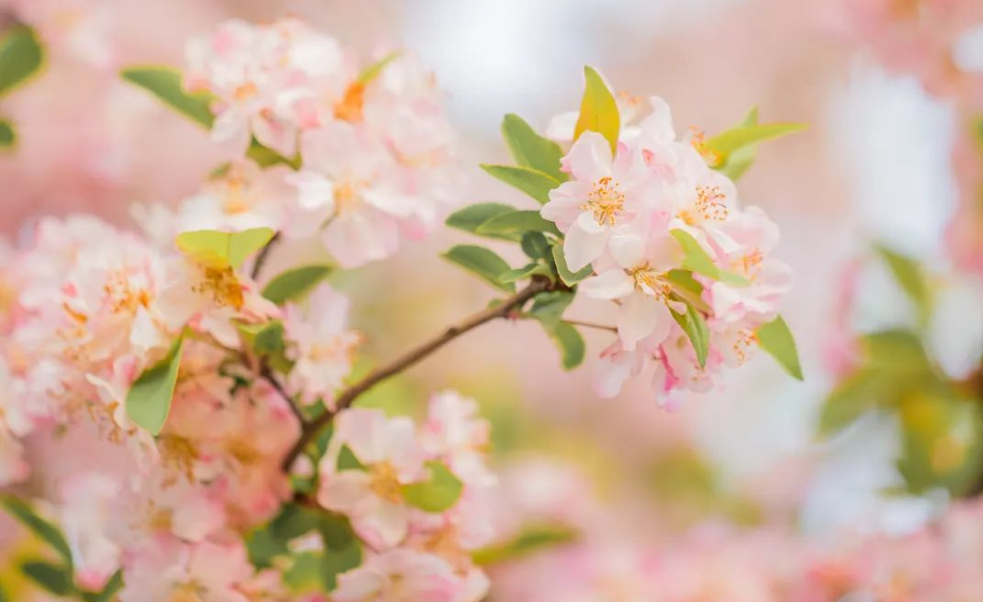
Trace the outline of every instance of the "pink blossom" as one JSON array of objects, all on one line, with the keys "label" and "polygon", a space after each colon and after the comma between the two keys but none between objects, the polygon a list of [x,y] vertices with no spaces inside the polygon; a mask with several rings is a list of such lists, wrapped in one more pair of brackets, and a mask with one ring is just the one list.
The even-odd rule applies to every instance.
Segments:
[{"label": "pink blossom", "polygon": [[456,602],[461,585],[446,562],[434,556],[403,549],[394,549],[369,557],[361,567],[339,576],[337,589],[333,593],[333,599],[339,602]]}]

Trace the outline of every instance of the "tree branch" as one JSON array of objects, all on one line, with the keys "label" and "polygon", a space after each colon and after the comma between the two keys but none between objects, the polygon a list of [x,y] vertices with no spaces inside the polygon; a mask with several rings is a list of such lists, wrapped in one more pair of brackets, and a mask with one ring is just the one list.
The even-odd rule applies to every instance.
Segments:
[{"label": "tree branch", "polygon": [[280,240],[281,235],[278,231],[259,252],[256,257],[251,270],[250,276],[252,280],[256,280],[259,276],[262,269],[272,249]]},{"label": "tree branch", "polygon": [[391,362],[374,370],[358,382],[341,392],[335,401],[335,409],[324,413],[305,425],[300,438],[285,458],[282,465],[285,472],[289,472],[294,461],[323,428],[327,426],[339,412],[347,408],[361,395],[383,381],[416,364],[456,338],[483,324],[496,319],[506,317],[513,311],[519,308],[534,296],[551,288],[552,284],[547,278],[534,278],[527,287],[505,299],[500,303],[475,314],[448,328],[442,333],[405,353]]},{"label": "tree branch", "polygon": [[307,425],[307,419],[293,398],[283,387],[265,360],[260,360],[259,371],[259,375],[268,382],[275,391],[284,399],[299,422],[302,428]]}]

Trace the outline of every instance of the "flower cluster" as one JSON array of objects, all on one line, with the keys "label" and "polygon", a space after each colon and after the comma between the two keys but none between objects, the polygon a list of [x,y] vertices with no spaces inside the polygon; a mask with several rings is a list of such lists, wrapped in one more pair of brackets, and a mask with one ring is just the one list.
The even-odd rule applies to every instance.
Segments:
[{"label": "flower cluster", "polygon": [[400,236],[418,237],[432,230],[451,203],[457,172],[454,157],[454,135],[444,115],[441,94],[432,75],[412,56],[393,52],[364,67],[333,38],[312,30],[301,20],[286,18],[260,26],[233,20],[219,25],[213,33],[191,40],[187,47],[186,86],[193,91],[204,91],[214,96],[212,138],[228,147],[235,158],[257,150],[299,169],[296,173],[262,174],[237,162],[180,211],[215,221],[228,228],[246,222],[274,227],[295,238],[318,235],[341,266],[353,267],[389,256],[398,249]]},{"label": "flower cluster", "polygon": [[[592,274],[577,287],[587,297],[616,302],[618,340],[603,352],[598,391],[604,396],[616,396],[626,378],[640,374],[649,363],[655,366],[654,387],[663,402],[676,390],[705,391],[712,387],[713,376],[724,366],[742,365],[757,345],[756,330],[776,317],[781,299],[791,286],[791,270],[771,255],[778,240],[777,228],[758,207],[741,207],[733,181],[712,167],[717,159],[698,134],[678,141],[666,102],[653,97],[649,114],[634,124],[624,124],[615,148],[600,134],[589,131],[580,134],[561,162],[570,179],[552,191],[541,213],[565,234],[563,251],[569,270],[578,271],[590,267]],[[706,358],[700,358],[684,325],[696,312],[705,317],[709,340]],[[557,132],[567,119],[561,115],[550,129]]]},{"label": "flower cluster", "polygon": [[[340,602],[370,600],[424,600],[462,602],[483,600],[489,584],[483,572],[472,563],[470,552],[487,544],[491,537],[486,506],[495,479],[485,466],[483,456],[488,445],[488,423],[478,418],[476,402],[446,391],[431,398],[428,419],[418,432],[408,417],[387,418],[380,410],[350,409],[336,418],[334,434],[320,466],[320,487],[317,499],[323,507],[351,518],[354,529],[373,552],[360,568],[341,576],[333,598]],[[412,498],[420,484],[446,479],[451,488],[459,477],[463,488],[458,502],[445,510],[439,501],[422,504]]]}]

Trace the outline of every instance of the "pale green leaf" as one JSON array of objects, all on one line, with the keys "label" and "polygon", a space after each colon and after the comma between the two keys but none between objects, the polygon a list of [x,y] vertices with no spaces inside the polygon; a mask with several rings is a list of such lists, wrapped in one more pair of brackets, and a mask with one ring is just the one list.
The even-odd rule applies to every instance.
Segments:
[{"label": "pale green leaf", "polygon": [[569,543],[576,538],[577,533],[566,526],[554,526],[544,525],[528,527],[513,539],[503,544],[480,549],[472,553],[472,559],[477,564],[483,566],[519,559],[544,549]]},{"label": "pale green leaf", "polygon": [[403,496],[407,504],[431,513],[438,513],[446,511],[458,501],[463,490],[463,484],[445,465],[439,462],[429,461],[427,465],[430,475],[429,479],[424,482],[407,484],[403,486]]},{"label": "pale green leaf", "polygon": [[555,224],[541,217],[539,211],[531,210],[518,210],[498,215],[491,218],[477,228],[476,234],[487,236],[496,236],[502,238],[509,236],[516,236],[520,238],[523,233],[531,231],[549,233],[557,236],[561,235]]},{"label": "pale green leaf", "polygon": [[916,309],[920,325],[924,325],[928,323],[931,313],[933,300],[929,284],[923,268],[915,259],[896,252],[884,246],[879,246],[877,250],[888,266],[897,282],[910,299]]},{"label": "pale green leaf", "polygon": [[584,68],[585,80],[585,90],[574,134],[575,141],[584,131],[591,131],[601,134],[611,145],[612,153],[615,152],[620,134],[620,116],[615,98],[599,74],[592,68],[588,66]]},{"label": "pale green leaf", "polygon": [[[731,129],[716,136],[706,141],[706,146],[715,153],[719,164],[726,166],[732,154],[742,148],[789,134],[804,130],[807,127],[803,124],[791,123],[771,123],[765,124],[742,125]],[[748,117],[756,119],[757,115],[756,110]]]},{"label": "pale green leaf", "polygon": [[44,60],[44,52],[34,31],[28,27],[20,25],[16,25],[7,30],[0,39],[0,97],[4,96],[26,82],[39,71]]},{"label": "pale green leaf", "polygon": [[[499,203],[488,202],[471,205],[455,212],[446,219],[446,225],[453,228],[471,233],[477,233],[478,228],[487,221],[496,216],[516,211],[515,207]],[[490,237],[513,241],[517,241],[521,238],[514,234],[488,235]]]},{"label": "pale green leaf", "polygon": [[692,235],[682,229],[674,229],[669,232],[680,245],[685,255],[682,267],[686,270],[692,271],[733,286],[747,286],[749,281],[738,274],[718,268],[709,255]]},{"label": "pale green leaf", "polygon": [[561,160],[563,153],[559,145],[555,142],[540,136],[530,125],[517,115],[508,113],[503,120],[501,128],[502,134],[513,158],[519,166],[532,168],[547,174],[561,182],[566,181],[568,176],[561,169]]},{"label": "pale green leaf", "polygon": [[124,69],[121,73],[122,78],[151,93],[173,109],[194,121],[207,128],[211,128],[215,120],[210,106],[215,97],[207,92],[189,92],[184,89],[180,72],[172,68],[164,66],[140,66]]},{"label": "pale green leaf", "polygon": [[295,268],[282,272],[271,280],[263,289],[262,296],[276,304],[281,305],[289,301],[297,301],[301,299],[330,274],[332,270],[331,266],[322,264],[315,264]]},{"label": "pale green leaf", "polygon": [[546,173],[527,167],[482,164],[481,168],[490,175],[520,190],[543,205],[549,201],[549,192],[560,185],[560,181]]},{"label": "pale green leaf", "polygon": [[271,228],[259,227],[231,233],[212,230],[203,230],[180,233],[176,240],[177,247],[183,252],[198,261],[207,264],[215,264],[237,268],[251,255],[266,245],[274,237],[274,232]]},{"label": "pale green leaf", "polygon": [[562,359],[562,364],[565,370],[571,370],[580,365],[583,361],[585,356],[586,348],[585,342],[577,329],[573,326],[565,322],[560,322],[556,327],[551,330],[546,331],[557,346],[561,353]]},{"label": "pale green leaf", "polygon": [[358,77],[357,82],[364,86],[377,79],[388,66],[400,56],[401,52],[395,51],[388,54],[381,59],[370,65],[363,70]]},{"label": "pale green leaf", "polygon": [[515,287],[513,283],[502,282],[500,276],[504,273],[511,270],[510,266],[499,256],[487,248],[469,245],[457,245],[443,255],[448,260],[475,274],[497,288],[507,292],[515,292]]},{"label": "pale green leaf", "polygon": [[803,380],[803,375],[793,335],[782,317],[779,316],[772,321],[758,328],[756,335],[761,347],[767,352],[792,376],[798,380]]},{"label": "pale green leaf", "polygon": [[702,314],[692,306],[687,305],[687,310],[685,314],[678,314],[674,310],[670,310],[674,319],[684,331],[691,342],[695,352],[700,368],[705,367],[709,349],[710,335],[708,327]]},{"label": "pale green leaf", "polygon": [[252,138],[249,146],[246,155],[258,165],[263,168],[269,167],[281,164],[288,166],[294,170],[299,170],[302,165],[302,160],[299,152],[295,157],[291,158],[285,157],[276,151],[264,145],[254,138]]},{"label": "pale green leaf", "polygon": [[[728,157],[723,161],[713,166],[719,172],[736,181],[749,169],[755,160],[757,155],[757,144],[748,144],[737,149],[730,153]],[[754,126],[758,124],[758,108],[755,106],[749,111],[744,120],[740,125],[745,126]]]},{"label": "pale green leaf", "polygon": [[139,426],[154,435],[158,434],[165,424],[171,405],[177,381],[182,356],[183,338],[179,338],[174,344],[165,358],[145,371],[133,382],[126,398],[126,414]]},{"label": "pale green leaf", "polygon": [[591,275],[593,271],[590,265],[586,266],[577,272],[572,272],[567,265],[562,245],[558,244],[553,247],[553,256],[558,274],[563,282],[568,286],[573,286]]}]

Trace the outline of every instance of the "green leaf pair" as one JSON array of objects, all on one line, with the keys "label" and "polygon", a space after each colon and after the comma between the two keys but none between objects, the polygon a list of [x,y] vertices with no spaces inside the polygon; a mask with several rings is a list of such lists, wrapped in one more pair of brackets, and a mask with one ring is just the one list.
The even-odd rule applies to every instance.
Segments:
[{"label": "green leaf pair", "polygon": [[[44,52],[34,31],[29,27],[18,25],[7,30],[0,39],[0,99],[26,83],[41,70],[44,60]],[[16,145],[17,137],[14,125],[8,120],[0,118],[0,151],[10,149]]]},{"label": "green leaf pair", "polygon": [[786,123],[758,124],[758,108],[753,107],[741,124],[710,139],[706,143],[707,148],[713,152],[717,161],[712,167],[735,181],[742,176],[753,163],[756,157],[758,143],[800,131],[806,128],[805,124]]},{"label": "green leaf pair", "polygon": [[262,227],[249,229],[238,232],[225,232],[213,230],[203,230],[180,233],[176,240],[177,247],[188,256],[205,265],[217,267],[230,267],[236,270],[251,255],[266,245],[274,237],[274,230]]}]

